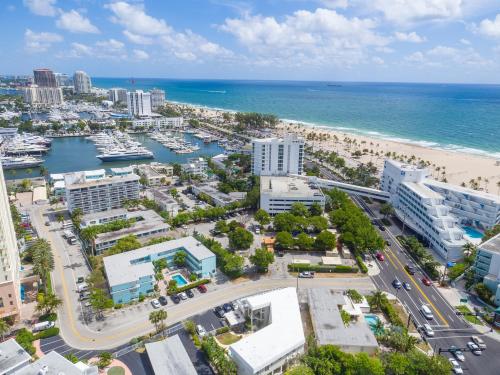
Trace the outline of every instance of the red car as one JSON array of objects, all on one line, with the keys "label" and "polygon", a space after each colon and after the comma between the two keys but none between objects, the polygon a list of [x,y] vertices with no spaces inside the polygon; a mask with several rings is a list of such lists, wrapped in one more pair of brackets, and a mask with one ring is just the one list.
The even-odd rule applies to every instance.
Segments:
[{"label": "red car", "polygon": [[199,285],[197,288],[199,292],[204,293],[208,292],[207,291],[207,287],[204,285]]},{"label": "red car", "polygon": [[427,286],[431,286],[432,285],[432,281],[428,278],[427,277],[423,277],[421,281],[422,281],[423,284]]},{"label": "red car", "polygon": [[376,254],[376,259],[382,262],[385,259],[383,254],[379,252],[379,253]]}]

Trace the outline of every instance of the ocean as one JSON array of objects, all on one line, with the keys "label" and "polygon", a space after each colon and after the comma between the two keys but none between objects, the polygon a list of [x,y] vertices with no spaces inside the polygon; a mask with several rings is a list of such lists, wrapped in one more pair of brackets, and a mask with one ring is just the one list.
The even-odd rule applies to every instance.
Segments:
[{"label": "ocean", "polygon": [[377,138],[408,142],[430,147],[480,154],[500,158],[500,85],[439,84],[330,82],[272,81],[145,79],[139,78],[93,78],[93,85],[104,88],[119,87],[130,89],[145,89],[159,88],[167,91],[167,100],[212,108],[236,111],[251,111],[274,114],[283,119],[305,123],[306,125],[327,127],[351,133],[362,134]]}]

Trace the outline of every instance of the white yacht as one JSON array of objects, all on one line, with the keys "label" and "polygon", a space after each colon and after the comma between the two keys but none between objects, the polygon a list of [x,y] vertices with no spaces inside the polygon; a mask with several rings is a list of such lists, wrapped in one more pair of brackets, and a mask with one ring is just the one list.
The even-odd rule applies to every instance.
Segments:
[{"label": "white yacht", "polygon": [[43,159],[28,156],[24,157],[16,157],[0,156],[0,163],[3,169],[14,169],[31,168],[40,166],[43,162]]}]

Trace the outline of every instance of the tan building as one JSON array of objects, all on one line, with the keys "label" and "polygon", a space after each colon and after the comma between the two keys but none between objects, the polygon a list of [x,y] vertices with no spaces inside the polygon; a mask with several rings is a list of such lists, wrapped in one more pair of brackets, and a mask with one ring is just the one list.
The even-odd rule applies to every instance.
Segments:
[{"label": "tan building", "polygon": [[7,191],[3,174],[2,168],[0,168],[0,318],[4,318],[12,316],[18,321],[20,314],[20,284],[19,273],[20,263],[15,232],[11,214]]}]

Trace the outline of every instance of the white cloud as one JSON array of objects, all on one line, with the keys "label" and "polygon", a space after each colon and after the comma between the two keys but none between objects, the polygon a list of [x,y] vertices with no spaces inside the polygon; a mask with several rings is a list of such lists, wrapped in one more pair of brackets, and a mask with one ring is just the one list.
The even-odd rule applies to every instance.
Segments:
[{"label": "white cloud", "polygon": [[57,57],[62,58],[80,58],[90,56],[93,58],[105,59],[122,60],[128,58],[123,43],[112,38],[108,40],[98,41],[93,45],[89,45],[80,43],[71,43],[71,51],[58,54]]},{"label": "white cloud", "polygon": [[144,36],[132,33],[127,30],[124,30],[123,33],[127,38],[127,39],[133,43],[138,44],[144,45],[148,45],[153,43],[153,39],[149,37]]},{"label": "white cloud", "polygon": [[180,59],[190,61],[209,58],[228,58],[233,57],[233,53],[229,50],[215,43],[209,41],[202,36],[192,32],[191,30],[186,30],[185,32],[175,33],[171,33],[160,38],[162,46],[173,53],[177,57]]},{"label": "white cloud", "polygon": [[348,0],[320,0],[320,3],[325,7],[332,9],[339,8],[344,9],[348,7],[350,5],[349,4]]},{"label": "white cloud", "polygon": [[399,41],[415,43],[421,43],[427,40],[426,39],[426,38],[419,35],[415,32],[406,33],[402,32],[397,32],[396,30],[395,35],[396,39]]},{"label": "white cloud", "polygon": [[110,51],[123,51],[125,44],[112,38],[111,39],[103,41],[99,41],[95,43],[97,47]]},{"label": "white cloud", "polygon": [[475,50],[471,47],[459,48],[439,45],[424,52],[417,52],[405,57],[406,62],[415,63],[421,65],[444,68],[451,66],[468,66],[473,67],[493,65],[492,61],[484,58]]},{"label": "white cloud", "polygon": [[377,24],[374,20],[367,18],[362,19],[357,17],[349,18],[332,10],[319,8],[312,12],[304,10],[297,11],[285,17],[284,21],[280,22],[273,17],[264,17],[260,15],[243,17],[238,19],[226,19],[220,29],[232,34],[255,56],[257,64],[261,64],[302,65],[308,64],[323,65],[350,65],[362,62],[365,58],[364,53],[368,47],[385,47],[391,40],[379,34],[375,30]]},{"label": "white cloud", "polygon": [[179,52],[175,51],[174,54],[177,58],[182,60],[189,61],[195,61],[197,57],[191,52]]},{"label": "white cloud", "polygon": [[385,62],[382,58],[375,56],[373,57],[371,58],[373,59],[371,59],[374,64],[379,65],[384,65],[385,63]]},{"label": "white cloud", "polygon": [[37,33],[27,28],[24,35],[25,43],[25,49],[30,52],[42,52],[47,51],[50,46],[55,43],[63,41],[63,37],[59,34],[48,32],[43,32]]},{"label": "white cloud", "polygon": [[500,38],[500,14],[499,12],[494,20],[486,19],[482,20],[477,28],[477,31],[482,34],[486,36],[497,38]]},{"label": "white cloud", "polygon": [[121,1],[113,3],[104,6],[113,12],[112,21],[115,23],[123,25],[129,32],[140,35],[161,35],[169,33],[171,29],[164,20],[155,18],[146,14],[142,5],[134,5]]},{"label": "white cloud", "polygon": [[419,51],[413,53],[412,54],[405,57],[405,60],[409,62],[419,63],[424,62],[425,58],[423,53]]},{"label": "white cloud", "polygon": [[57,10],[54,6],[57,0],[23,0],[23,4],[30,10],[30,12],[36,15],[53,17],[57,14]]},{"label": "white cloud", "polygon": [[133,50],[134,56],[135,58],[139,60],[145,60],[149,59],[149,54],[146,52],[142,50],[136,49]]},{"label": "white cloud", "polygon": [[374,5],[375,9],[383,13],[386,19],[397,24],[408,24],[416,22],[451,19],[459,17],[462,13],[463,0],[379,0],[375,0]]},{"label": "white cloud", "polygon": [[56,26],[74,33],[99,33],[98,28],[91,23],[89,19],[83,16],[75,10],[71,10],[68,12],[62,12],[59,19],[56,22]]},{"label": "white cloud", "polygon": [[71,44],[72,48],[70,52],[67,56],[69,57],[73,57],[77,58],[85,56],[90,56],[93,54],[93,50],[90,46],[80,43],[75,42]]},{"label": "white cloud", "polygon": [[463,38],[461,40],[460,38],[460,43],[464,44],[465,45],[469,45],[472,43],[468,40]]}]

